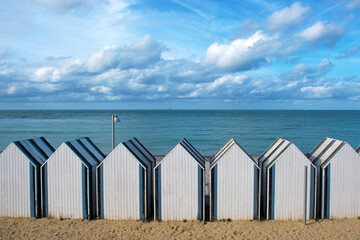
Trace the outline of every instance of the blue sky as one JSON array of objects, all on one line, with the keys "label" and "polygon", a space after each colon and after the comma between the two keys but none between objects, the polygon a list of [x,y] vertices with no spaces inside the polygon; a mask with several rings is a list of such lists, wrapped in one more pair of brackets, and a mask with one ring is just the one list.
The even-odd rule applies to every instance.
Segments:
[{"label": "blue sky", "polygon": [[273,1],[259,0],[229,1],[164,0],[153,1],[37,0],[5,1],[0,0],[0,109],[225,109],[360,109],[360,0],[338,1],[329,0],[311,1]]}]

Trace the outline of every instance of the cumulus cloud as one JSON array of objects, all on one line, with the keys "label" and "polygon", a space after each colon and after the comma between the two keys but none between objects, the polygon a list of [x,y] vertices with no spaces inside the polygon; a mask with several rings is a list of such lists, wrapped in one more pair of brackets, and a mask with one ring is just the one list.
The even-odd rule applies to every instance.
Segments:
[{"label": "cumulus cloud", "polygon": [[283,30],[292,26],[297,25],[303,22],[305,18],[305,16],[309,13],[310,9],[309,7],[303,7],[300,2],[296,2],[291,5],[291,6],[275,12],[270,16],[267,19],[267,25],[269,29],[274,31],[279,30]]},{"label": "cumulus cloud", "polygon": [[32,81],[39,82],[44,82],[48,81],[55,82],[60,80],[60,73],[59,69],[56,69],[52,67],[42,67],[38,69],[37,69],[31,78]]},{"label": "cumulus cloud", "polygon": [[151,35],[146,35],[141,39],[134,43],[129,46],[120,47],[112,46],[108,46],[96,53],[90,56],[90,57],[85,64],[89,72],[101,72],[106,71],[113,68],[128,69],[133,68],[143,68],[160,60],[162,51],[164,50],[163,46],[158,42],[152,39]]},{"label": "cumulus cloud", "polygon": [[211,45],[207,50],[206,55],[203,62],[207,65],[214,66],[225,71],[235,72],[238,71],[244,71],[258,68],[263,65],[267,64],[270,60],[267,56],[273,54],[281,45],[278,41],[278,35],[269,36],[261,31],[258,31],[246,39],[237,39],[229,44],[221,44],[217,42]]},{"label": "cumulus cloud", "polygon": [[104,94],[110,94],[111,92],[111,88],[104,86],[94,86],[96,87],[91,87],[91,91]]},{"label": "cumulus cloud", "polygon": [[347,58],[351,56],[356,55],[358,51],[358,47],[356,46],[348,50],[345,54],[337,56],[336,58],[338,59],[342,59]]},{"label": "cumulus cloud", "polygon": [[301,42],[309,43],[310,45],[315,46],[319,45],[328,46],[332,46],[342,37],[345,32],[344,28],[342,26],[338,26],[331,23],[323,22],[318,22],[313,25],[307,28],[301,32],[295,35],[295,39],[297,39]]}]

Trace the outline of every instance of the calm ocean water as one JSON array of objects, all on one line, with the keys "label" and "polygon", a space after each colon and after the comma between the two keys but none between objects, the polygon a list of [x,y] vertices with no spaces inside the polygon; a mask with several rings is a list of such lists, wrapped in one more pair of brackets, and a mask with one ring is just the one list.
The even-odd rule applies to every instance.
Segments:
[{"label": "calm ocean water", "polygon": [[118,114],[121,122],[116,124],[116,143],[136,136],[149,151],[155,155],[166,154],[182,137],[186,137],[203,155],[211,156],[232,136],[250,155],[261,155],[277,137],[285,138],[294,143],[305,153],[310,152],[323,137],[331,137],[346,141],[356,148],[360,143],[360,111],[305,111],[245,110],[234,111],[180,110],[149,110],[89,111],[85,110],[37,111],[8,111],[2,110],[0,114],[0,150],[4,150],[11,141],[43,136],[56,148],[64,141],[86,136],[91,138],[104,153],[108,154],[111,150],[111,114]]}]

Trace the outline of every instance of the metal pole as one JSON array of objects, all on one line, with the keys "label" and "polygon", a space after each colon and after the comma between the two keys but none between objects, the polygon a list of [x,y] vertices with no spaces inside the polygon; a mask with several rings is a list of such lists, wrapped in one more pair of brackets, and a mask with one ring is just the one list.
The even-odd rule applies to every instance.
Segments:
[{"label": "metal pole", "polygon": [[304,188],[304,215],[303,224],[306,225],[306,221],[307,213],[306,215],[307,209],[307,166],[304,166],[304,183],[305,181]]},{"label": "metal pole", "polygon": [[115,132],[114,123],[115,125],[114,120],[114,115],[112,115],[112,151],[114,148],[115,136]]}]

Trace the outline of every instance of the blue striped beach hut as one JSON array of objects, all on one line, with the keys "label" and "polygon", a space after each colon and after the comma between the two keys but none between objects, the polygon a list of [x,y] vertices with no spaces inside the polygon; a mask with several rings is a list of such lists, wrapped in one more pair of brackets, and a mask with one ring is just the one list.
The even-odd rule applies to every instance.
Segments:
[{"label": "blue striped beach hut", "polygon": [[210,160],[211,178],[211,219],[244,219],[242,220],[258,218],[259,197],[260,169],[256,161],[250,156],[246,152],[232,137]]},{"label": "blue striped beach hut", "polygon": [[[296,220],[303,219],[304,215],[304,211],[305,197],[307,202],[306,219],[314,218],[316,197],[316,168],[302,152],[292,143],[279,137],[259,158],[259,164],[262,170],[261,197],[262,204],[261,207],[262,215],[268,219],[289,220]],[[305,181],[305,170],[304,166],[307,166],[307,180]],[[307,182],[306,189],[306,196],[304,190],[306,181]]]},{"label": "blue striped beach hut", "polygon": [[161,161],[156,164],[154,171],[154,176],[155,190],[154,194],[155,198],[155,219],[162,220],[189,220],[204,219],[204,177],[205,159],[184,137]]},{"label": "blue striped beach hut", "polygon": [[346,142],[330,138],[324,138],[312,151],[309,155],[309,159],[316,165],[318,178],[318,189],[317,193],[318,199],[317,216],[320,218],[350,218],[360,216],[360,180],[359,176],[360,170],[360,155]]},{"label": "blue striped beach hut", "polygon": [[46,217],[67,218],[77,218],[90,219],[95,218],[97,213],[96,168],[105,157],[105,156],[89,138],[82,138],[62,143],[59,147],[43,165],[42,167],[47,177],[46,191],[46,196],[44,200],[45,210]]},{"label": "blue striped beach hut", "polygon": [[119,144],[103,161],[98,167],[99,187],[99,216],[104,219],[138,220],[139,219],[145,220],[151,216],[153,212],[153,179],[152,175],[155,164],[155,157],[135,138]]},{"label": "blue striped beach hut", "polygon": [[10,143],[4,151],[0,155],[0,216],[17,217],[42,217],[42,200],[44,192],[43,184],[44,184],[46,180],[41,170],[41,166],[49,157],[54,151],[54,149],[44,137],[30,139],[17,141]]}]

